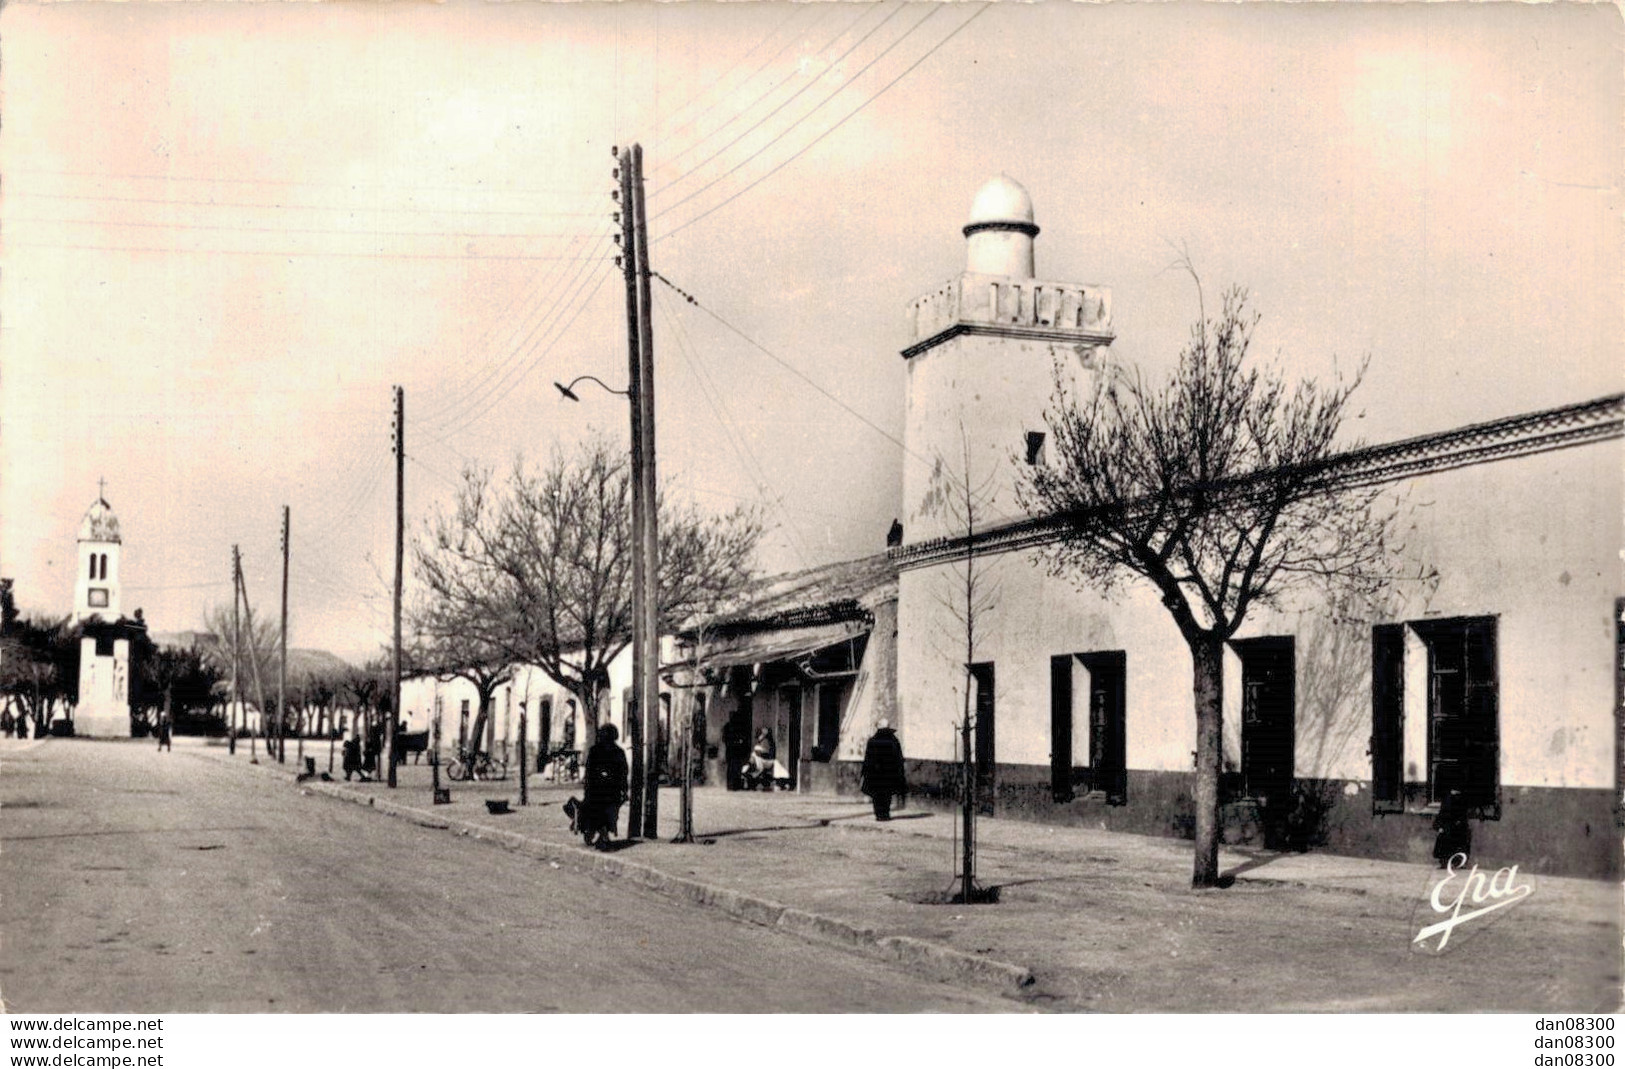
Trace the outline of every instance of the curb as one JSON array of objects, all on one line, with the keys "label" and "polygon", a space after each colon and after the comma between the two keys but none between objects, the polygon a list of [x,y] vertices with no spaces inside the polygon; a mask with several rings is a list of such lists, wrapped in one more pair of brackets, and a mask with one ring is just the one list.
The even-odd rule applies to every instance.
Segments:
[{"label": "curb", "polygon": [[[1036,981],[1030,968],[972,954],[910,936],[884,935],[869,928],[826,915],[809,912],[739,891],[673,875],[649,865],[583,850],[458,818],[446,816],[320,780],[298,781],[293,773],[279,767],[246,766],[293,781],[306,791],[375,810],[423,827],[448,831],[496,845],[530,858],[569,866],[573,869],[626,880],[649,891],[705,908],[716,909],[735,918],[801,938],[869,953],[929,973],[939,979],[990,987],[1007,996],[1018,993]],[[205,751],[200,757],[221,760]]]}]

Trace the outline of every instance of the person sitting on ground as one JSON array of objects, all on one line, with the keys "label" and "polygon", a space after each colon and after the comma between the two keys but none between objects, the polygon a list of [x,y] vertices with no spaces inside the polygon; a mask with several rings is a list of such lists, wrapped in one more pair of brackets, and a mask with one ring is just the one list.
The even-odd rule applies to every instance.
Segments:
[{"label": "person sitting on ground", "polygon": [[750,786],[766,790],[772,790],[776,760],[776,744],[771,732],[765,727],[757,731],[751,754],[748,779]]}]

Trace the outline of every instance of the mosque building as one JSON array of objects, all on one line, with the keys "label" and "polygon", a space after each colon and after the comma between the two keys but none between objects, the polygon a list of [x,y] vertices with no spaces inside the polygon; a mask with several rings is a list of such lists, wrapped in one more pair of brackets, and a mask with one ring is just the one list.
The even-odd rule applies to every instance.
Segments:
[{"label": "mosque building", "polygon": [[[961,720],[970,711],[974,802],[983,814],[1182,838],[1194,833],[1196,731],[1191,650],[1148,580],[1104,592],[1052,571],[1044,554],[1065,527],[1062,518],[1027,514],[1016,495],[1028,466],[1054,463],[1046,415],[1058,382],[1084,398],[1113,375],[1112,291],[1100,286],[1041,278],[1035,268],[1036,211],[1025,188],[1002,174],[976,194],[966,226],[966,269],[909,305],[903,495],[886,554],[759,582],[724,614],[685,633],[691,665],[708,679],[710,751],[763,730],[773,736],[784,782],[798,790],[854,792],[865,738],[884,720],[900,729],[913,797],[947,807],[961,795]],[[1444,802],[1464,808],[1477,861],[1534,871],[1617,876],[1620,870],[1621,752],[1625,750],[1625,616],[1619,559],[1625,397],[1615,395],[1339,454],[1333,469],[1352,486],[1381,486],[1398,501],[1422,502],[1387,590],[1356,603],[1326,589],[1253,610],[1222,652],[1221,831],[1229,842],[1428,862]],[[979,575],[980,591],[966,591],[967,567]]]},{"label": "mosque building", "polygon": [[[1470,812],[1476,859],[1539,871],[1618,875],[1625,633],[1619,557],[1625,397],[1611,396],[1359,450],[1340,458],[1339,477],[1421,503],[1390,589],[1370,605],[1341,604],[1325,592],[1252,613],[1224,650],[1221,813],[1229,840],[1426,861],[1441,805],[1453,791]],[[1058,378],[1083,397],[1109,373],[1113,297],[1102,287],[1041,279],[1034,270],[1034,203],[1019,184],[1001,175],[978,192],[966,227],[966,271],[910,305],[901,542],[888,552],[897,569],[896,712],[915,787],[947,802],[958,779],[958,715],[971,692],[975,789],[983,813],[1152,834],[1190,835],[1194,811],[1192,656],[1152,584],[1140,580],[1108,595],[1051,572],[1041,554],[1060,529],[1053,517],[1025,515],[1015,496],[1024,466],[1046,464],[1046,415]],[[970,555],[997,590],[976,612],[974,649],[967,651],[963,613],[965,566]],[[982,488],[973,528],[967,528],[965,489]]]}]

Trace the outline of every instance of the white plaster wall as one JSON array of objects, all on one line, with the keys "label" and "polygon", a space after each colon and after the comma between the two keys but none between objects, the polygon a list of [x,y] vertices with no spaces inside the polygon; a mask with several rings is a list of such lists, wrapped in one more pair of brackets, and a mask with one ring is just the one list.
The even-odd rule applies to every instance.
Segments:
[{"label": "white plaster wall", "polygon": [[[1146,588],[1124,588],[1115,601],[1079,590],[1066,580],[1050,577],[1033,551],[980,559],[986,581],[999,583],[998,605],[977,619],[976,662],[995,662],[996,752],[1000,764],[1048,764],[1050,757],[1049,661],[1052,655],[1125,650],[1125,755],[1130,768],[1172,770],[1188,769],[1194,738],[1189,654],[1166,612]],[[961,622],[937,601],[963,584],[963,565],[945,564],[903,571],[900,580],[899,623],[899,710],[911,758],[950,760],[954,752],[953,726],[963,713],[964,632]]]},{"label": "white plaster wall", "polygon": [[1027,431],[1047,432],[1044,414],[1052,398],[1056,362],[1083,387],[1091,388],[1095,372],[1088,369],[1096,342],[1068,344],[961,335],[909,360],[905,439],[909,452],[904,461],[903,497],[905,538],[910,543],[965,533],[956,529],[936,493],[945,482],[962,488],[964,468],[961,425],[970,446],[971,484],[976,486],[991,478],[989,500],[980,505],[986,525],[1019,515],[1014,492],[1015,464],[1023,463]]},{"label": "white plaster wall", "polygon": [[[1502,785],[1613,787],[1613,599],[1621,593],[1622,446],[1609,442],[1424,476],[1393,488],[1408,519],[1407,552],[1410,562],[1438,568],[1438,586],[1396,580],[1383,607],[1350,616],[1332,613],[1322,598],[1304,595],[1279,610],[1255,612],[1237,638],[1290,635],[1296,639],[1298,705],[1297,774],[1369,780],[1371,625],[1482,614],[1497,616]],[[989,580],[1000,583],[999,604],[976,621],[981,634],[974,660],[996,662],[997,756],[1001,765],[1049,763],[1049,656],[1120,648],[1126,652],[1126,751],[1130,769],[1189,770],[1194,738],[1189,654],[1166,612],[1144,584],[1126,587],[1110,599],[1046,575],[1035,550],[980,560]],[[961,564],[939,564],[902,572],[899,605],[899,713],[910,758],[951,760],[961,705],[965,640],[961,626],[938,600],[963,582]],[[1425,653],[1412,632],[1407,666],[1404,762],[1409,780],[1425,779],[1426,712]],[[1226,656],[1226,754],[1234,761],[1239,720],[1239,659]]]},{"label": "white plaster wall", "polygon": [[112,656],[96,656],[96,640],[92,637],[82,637],[80,647],[80,676],[78,684],[78,697],[73,716],[76,735],[105,738],[130,738],[129,673],[129,642],[125,639],[115,639]]},{"label": "white plaster wall", "polygon": [[[121,544],[101,542],[79,542],[78,547],[78,567],[75,583],[75,618],[80,621],[96,615],[107,621],[116,621],[121,616],[121,588],[120,584]],[[90,580],[90,560],[93,555],[107,555],[107,578]],[[92,587],[108,590],[109,599],[107,607],[90,607],[88,593]]]}]

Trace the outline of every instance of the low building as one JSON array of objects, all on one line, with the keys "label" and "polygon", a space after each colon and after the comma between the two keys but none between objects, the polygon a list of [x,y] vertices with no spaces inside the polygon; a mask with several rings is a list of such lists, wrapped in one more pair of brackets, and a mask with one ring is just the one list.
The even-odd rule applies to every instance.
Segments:
[{"label": "low building", "polygon": [[[1334,470],[1351,485],[1384,485],[1410,522],[1403,559],[1388,590],[1372,602],[1306,594],[1268,611],[1254,611],[1224,652],[1223,815],[1230,840],[1412,860],[1430,859],[1440,807],[1453,796],[1467,809],[1475,860],[1545,872],[1618,875],[1621,738],[1625,740],[1620,549],[1625,398],[1612,396],[1399,441],[1344,455]],[[1045,411],[1056,367],[1090,390],[1113,339],[1109,291],[1033,277],[1033,205],[1019,185],[999,178],[979,195],[966,233],[970,245],[967,272],[914,304],[905,441],[912,455],[966,457],[990,487],[983,523],[968,533],[951,508],[953,484],[925,465],[904,467],[904,544],[897,548],[897,706],[916,790],[947,803],[959,789],[959,713],[974,713],[973,770],[978,806],[989,814],[1189,837],[1194,821],[1192,655],[1149,582],[1107,594],[1050,573],[1042,548],[1061,534],[1060,519],[1024,515],[1013,495],[1024,464],[1044,464]],[[955,611],[971,556],[998,592],[975,612],[975,642],[967,655],[965,613]]]},{"label": "low building", "polygon": [[740,770],[759,731],[768,732],[782,786],[812,793],[854,789],[864,742],[881,719],[895,719],[897,569],[886,555],[882,554],[762,580],[743,591],[724,611],[694,623],[679,636],[679,659],[666,673],[680,684],[697,737],[704,737],[706,779],[738,788]]}]

